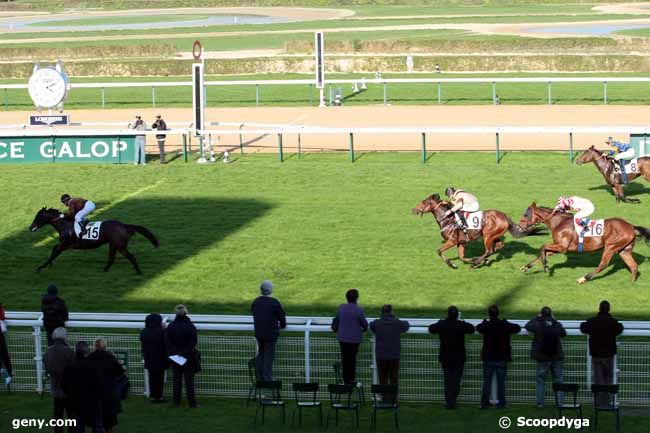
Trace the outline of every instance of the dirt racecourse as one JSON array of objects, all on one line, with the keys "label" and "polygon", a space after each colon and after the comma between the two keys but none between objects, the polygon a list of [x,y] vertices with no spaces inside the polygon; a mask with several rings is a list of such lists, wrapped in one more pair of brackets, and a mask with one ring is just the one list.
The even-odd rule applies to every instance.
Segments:
[{"label": "dirt racecourse", "polygon": [[[650,130],[650,106],[550,106],[546,105],[520,106],[380,106],[332,107],[269,107],[247,108],[210,108],[206,110],[207,124],[218,121],[227,125],[208,125],[213,131],[212,139],[219,149],[239,148],[240,140],[239,135],[223,135],[218,131],[243,129],[242,140],[247,152],[277,152],[278,140],[276,134],[245,134],[246,130],[272,129],[274,126],[344,128],[466,126],[630,126],[630,132],[643,132],[646,128]],[[159,112],[172,127],[188,126],[192,120],[191,109],[134,109],[69,110],[72,122],[115,122],[115,125],[84,127],[90,129],[124,129],[138,112],[149,126]],[[420,134],[386,134],[372,133],[354,135],[354,148],[359,151],[420,151]],[[495,136],[491,134],[430,134],[427,138],[427,149],[452,151],[471,150],[495,150]],[[500,134],[501,150],[568,150],[569,135],[548,134]],[[349,138],[347,133],[331,134],[301,134],[301,146],[304,151],[343,151],[348,149]],[[574,134],[574,148],[579,149],[595,144],[602,149],[606,134]],[[1,113],[2,125],[25,124],[31,111]],[[297,149],[298,134],[286,134],[283,141],[285,151],[292,152]],[[180,136],[170,136],[168,143],[175,146],[180,143]],[[154,136],[148,136],[148,144],[155,147]],[[628,137],[623,134],[611,134],[616,138],[624,140]]]}]

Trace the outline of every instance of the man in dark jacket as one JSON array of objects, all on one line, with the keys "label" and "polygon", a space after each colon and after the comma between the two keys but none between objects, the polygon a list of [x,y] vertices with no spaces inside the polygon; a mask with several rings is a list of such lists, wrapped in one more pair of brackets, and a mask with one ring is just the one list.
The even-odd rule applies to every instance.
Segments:
[{"label": "man in dark jacket", "polygon": [[41,308],[43,315],[43,325],[47,334],[47,340],[48,346],[52,346],[52,332],[59,327],[65,327],[65,322],[68,321],[68,310],[65,301],[58,296],[58,289],[55,285],[51,284],[47,287],[47,293],[42,297]]},{"label": "man in dark jacket", "polygon": [[363,332],[367,331],[368,325],[363,309],[357,303],[359,297],[359,293],[357,289],[351,289],[346,292],[346,297],[347,303],[339,306],[335,317],[332,322],[332,329],[336,334],[339,342],[341,353],[342,373],[344,384],[354,384],[358,386],[362,385],[356,381],[356,363],[357,355],[363,336]]},{"label": "man in dark jacket", "polygon": [[[608,301],[604,300],[600,303],[598,315],[580,324],[580,329],[582,333],[589,335],[589,351],[591,356],[592,368],[592,384],[613,384],[614,358],[617,352],[616,337],[622,333],[624,329],[623,325],[609,314],[610,309],[610,305]],[[601,393],[597,397],[597,404],[602,405],[607,405],[609,401],[610,397],[607,393]]]},{"label": "man in dark jacket", "polygon": [[[369,326],[375,337],[375,351],[379,380],[380,385],[391,384],[397,385],[399,381],[399,370],[401,351],[401,334],[407,332],[410,326],[409,322],[400,320],[393,315],[393,310],[391,305],[384,305],[381,310],[381,314],[380,318],[371,322]],[[384,396],[385,400],[391,396]]]},{"label": "man in dark jacket", "polygon": [[168,327],[165,332],[165,343],[168,356],[179,356],[187,361],[182,363],[171,361],[173,380],[173,404],[176,406],[180,405],[182,386],[183,379],[185,382],[187,397],[190,408],[198,408],[195,395],[195,388],[194,377],[196,373],[200,371],[200,354],[196,348],[198,339],[196,328],[188,316],[187,308],[181,304],[176,306],[175,311],[176,315],[175,319]]},{"label": "man in dark jacket", "polygon": [[258,346],[258,354],[256,360],[256,376],[258,380],[270,381],[273,380],[273,365],[277,340],[279,336],[279,330],[286,328],[286,315],[279,301],[271,296],[273,288],[272,282],[268,280],[264,280],[260,287],[261,296],[257,297],[251,305],[251,309],[254,321],[254,331]]},{"label": "man in dark jacket", "polygon": [[[160,164],[166,164],[165,156],[165,152],[164,148],[166,136],[165,134],[157,134],[156,139],[158,143],[160,156]],[[167,126],[165,121],[162,118],[160,114],[158,114],[155,121],[152,125],[152,129],[156,129],[159,131],[163,131],[167,130]]]},{"label": "man in dark jacket", "polygon": [[[7,376],[4,379],[3,385],[9,386],[12,380],[12,376],[13,372],[7,343],[5,334],[6,332],[6,328],[5,321],[6,319],[3,305],[0,302],[0,371],[4,370]],[[0,379],[3,379],[2,375],[0,373]]]},{"label": "man in dark jacket", "polygon": [[75,359],[68,365],[64,371],[63,386],[64,391],[71,405],[76,421],[76,432],[85,432],[85,427],[90,427],[93,433],[104,433],[102,421],[101,382],[99,372],[94,362],[88,360],[90,349],[88,343],[84,341],[80,341],[76,343],[75,352]]},{"label": "man in dark jacket", "polygon": [[149,398],[152,403],[163,403],[166,401],[162,398],[163,392],[164,378],[165,372],[169,365],[169,361],[165,345],[165,335],[162,316],[156,313],[151,313],[145,319],[145,327],[141,332],[140,337],[144,366],[147,371],[149,382]]},{"label": "man in dark jacket", "polygon": [[[52,335],[53,343],[47,350],[43,358],[45,369],[50,378],[50,392],[53,398],[54,407],[53,412],[53,419],[64,419],[64,410],[68,419],[74,419],[74,412],[70,401],[68,400],[63,388],[64,371],[73,361],[74,357],[74,353],[71,348],[67,345],[66,340],[67,335],[65,328],[59,327],[54,330]],[[63,428],[58,426],[53,428],[55,433],[63,432]],[[75,431],[71,426],[69,432]]]},{"label": "man in dark jacket", "polygon": [[474,333],[474,326],[469,323],[458,319],[459,312],[456,306],[449,306],[447,319],[440,320],[436,323],[429,326],[429,333],[434,334],[438,334],[440,339],[439,360],[443,368],[445,400],[447,409],[455,409],[460,389],[466,357],[465,342],[465,335]]},{"label": "man in dark jacket", "polygon": [[521,328],[518,324],[511,323],[504,319],[499,319],[499,309],[497,305],[491,305],[488,310],[489,319],[485,319],[482,323],[477,326],[476,330],[484,336],[483,345],[481,354],[483,362],[483,382],[481,402],[481,408],[487,408],[490,406],[489,397],[492,381],[492,376],[496,373],[497,383],[497,392],[498,402],[497,407],[502,408],[506,406],[505,389],[505,383],[507,362],[512,362],[511,335],[519,333]]},{"label": "man in dark jacket", "polygon": [[[561,339],[567,335],[561,323],[553,318],[551,309],[546,306],[541,309],[540,314],[525,325],[525,328],[533,337],[531,348],[531,358],[537,361],[536,378],[536,403],[539,408],[544,407],[545,379],[550,370],[554,383],[562,383],[563,379],[563,365],[564,355],[562,347]],[[561,403],[564,397],[560,395],[559,398]]]},{"label": "man in dark jacket", "polygon": [[99,383],[99,393],[101,404],[101,420],[106,433],[112,433],[118,422],[118,415],[121,411],[121,403],[116,391],[117,380],[124,374],[124,369],[116,358],[111,352],[107,351],[105,339],[97,339],[95,343],[95,350],[88,355],[87,359],[97,371]]}]

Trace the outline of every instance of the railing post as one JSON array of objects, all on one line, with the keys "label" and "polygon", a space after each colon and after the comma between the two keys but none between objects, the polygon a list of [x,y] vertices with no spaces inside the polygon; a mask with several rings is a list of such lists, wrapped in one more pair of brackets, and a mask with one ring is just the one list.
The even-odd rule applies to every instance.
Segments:
[{"label": "railing post", "polygon": [[424,132],[421,133],[422,153],[422,163],[426,163],[427,159],[426,146],[426,133]]},{"label": "railing post", "polygon": [[305,382],[310,384],[311,380],[310,355],[310,328],[312,323],[312,319],[308,319],[306,324],[306,328],[304,338],[304,343],[305,365]]},{"label": "railing post", "polygon": [[383,84],[383,104],[386,105],[387,105],[387,85],[385,81]]},{"label": "railing post", "polygon": [[149,397],[150,395],[150,389],[149,376],[147,372],[148,370],[144,368],[143,367],[144,379],[144,393],[143,391],[144,396]]},{"label": "railing post", "polygon": [[[33,335],[34,337],[34,344],[35,354],[34,358],[37,376],[36,381],[36,391],[40,393],[44,392],[43,387],[43,370],[42,359],[41,334],[41,329],[40,325],[33,327],[34,331]],[[42,320],[42,314],[38,320]]]},{"label": "railing post", "polygon": [[603,82],[604,88],[604,93],[603,97],[604,99],[604,103],[605,105],[608,104],[607,86],[607,82],[605,81]]},{"label": "railing post", "polygon": [[573,140],[573,134],[571,131],[569,134],[569,158],[571,163],[572,163],[574,159]]},{"label": "railing post", "polygon": [[182,138],[183,154],[184,162],[188,163],[188,158],[187,139],[187,134],[182,134]]},{"label": "railing post", "polygon": [[355,162],[354,145],[354,139],[353,134],[351,131],[349,134],[349,146],[350,158],[351,162]]},{"label": "railing post", "polygon": [[256,107],[259,106],[260,96],[260,91],[259,84],[256,84]]},{"label": "railing post", "polygon": [[313,104],[313,97],[312,84],[310,84],[308,85],[308,89],[309,105],[312,106]]},{"label": "railing post", "polygon": [[297,137],[298,147],[298,159],[301,159],[301,135],[299,132]]},{"label": "railing post", "polygon": [[[242,132],[240,132],[239,137],[240,150],[240,154],[242,155],[244,154],[243,137],[241,133]],[[241,124],[239,128],[239,130],[241,131],[244,126],[244,124]]]},{"label": "railing post", "polygon": [[156,106],[156,99],[155,86],[152,86],[152,105],[154,109]]},{"label": "railing post", "polygon": [[[586,348],[586,376],[587,390],[591,390],[592,380],[591,382],[592,374],[592,369],[591,356],[589,352],[589,348],[587,343]],[[584,340],[587,341],[589,340]]]},{"label": "railing post", "polygon": [[438,104],[441,104],[441,82],[438,82],[437,91],[438,89],[437,96],[438,100]]},{"label": "railing post", "polygon": [[552,83],[550,80],[547,84],[548,104],[551,105],[552,103]]},{"label": "railing post", "polygon": [[493,82],[492,85],[492,95],[493,105],[496,105],[496,82]]},{"label": "railing post", "polygon": [[279,133],[278,136],[278,140],[279,158],[280,162],[283,162],[283,138],[282,133]]},{"label": "railing post", "polygon": [[329,84],[329,106],[331,106],[333,102],[333,93],[332,84]]},{"label": "railing post", "polygon": [[103,86],[101,89],[101,100],[102,108],[105,108],[105,89]]},{"label": "railing post", "polygon": [[378,372],[376,354],[376,339],[373,335],[371,338],[372,361],[372,382],[373,384],[377,384],[379,383],[378,376]]},{"label": "railing post", "polygon": [[496,138],[496,161],[498,165],[500,162],[500,136],[499,132],[496,132],[495,136]]}]

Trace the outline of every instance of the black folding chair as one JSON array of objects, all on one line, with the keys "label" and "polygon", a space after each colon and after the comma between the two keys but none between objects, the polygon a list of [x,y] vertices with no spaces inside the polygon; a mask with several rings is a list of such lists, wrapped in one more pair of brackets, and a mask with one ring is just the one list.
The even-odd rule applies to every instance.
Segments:
[{"label": "black folding chair", "polygon": [[[344,384],[342,373],[342,363],[338,361],[333,363],[333,368],[335,379],[337,384]],[[359,402],[363,405],[365,405],[365,395],[362,384],[361,386],[355,387],[357,389],[358,397]]]},{"label": "black folding chair", "polygon": [[[599,412],[615,412],[616,432],[619,432],[620,428],[620,407],[617,400],[617,395],[619,391],[619,385],[599,385],[593,384],[591,387],[594,405],[594,430],[598,432],[598,416]],[[606,393],[608,397],[607,402],[604,404],[599,403],[599,394]]]},{"label": "black folding chair", "polygon": [[293,389],[295,398],[296,406],[292,413],[292,417],[291,424],[294,425],[294,419],[296,411],[298,411],[298,415],[299,425],[302,425],[302,408],[306,409],[317,408],[319,412],[319,423],[322,427],[322,405],[320,401],[317,401],[317,395],[319,388],[319,383],[293,383]]},{"label": "black folding chair", "polygon": [[[562,418],[562,414],[563,410],[575,410],[577,413],[579,418],[582,419],[582,407],[577,401],[577,396],[579,389],[579,385],[571,383],[553,383],[553,389],[555,400],[555,404],[558,414],[558,418]],[[567,394],[572,394],[572,403],[567,403]],[[560,393],[564,393],[564,400],[560,399]]]},{"label": "black folding chair", "polygon": [[256,357],[252,357],[254,358],[249,359],[247,364],[250,383],[250,385],[247,397],[246,403],[247,407],[255,398],[256,390],[256,382],[257,384],[256,375]]},{"label": "black folding chair", "polygon": [[355,426],[359,428],[359,405],[352,402],[352,394],[355,386],[351,384],[328,384],[328,390],[330,397],[330,408],[328,411],[326,421],[326,429],[329,425],[330,412],[335,411],[335,425],[338,426],[338,415],[339,411],[354,411],[356,421]]},{"label": "black folding chair", "polygon": [[[265,410],[267,407],[278,408],[282,410],[282,422],[285,423],[286,417],[285,403],[281,398],[281,389],[282,385],[281,381],[256,381],[256,391],[258,403],[256,410],[254,424],[256,427],[259,410],[261,410],[262,414],[262,425],[265,421]],[[268,391],[271,396],[263,394],[263,391]]]},{"label": "black folding chair", "polygon": [[389,410],[393,412],[395,431],[399,432],[398,406],[398,387],[396,384],[384,385],[379,385],[373,384],[371,387],[371,391],[373,398],[373,411],[371,419],[371,429],[372,431],[376,430],[377,424],[377,415],[379,411]]}]

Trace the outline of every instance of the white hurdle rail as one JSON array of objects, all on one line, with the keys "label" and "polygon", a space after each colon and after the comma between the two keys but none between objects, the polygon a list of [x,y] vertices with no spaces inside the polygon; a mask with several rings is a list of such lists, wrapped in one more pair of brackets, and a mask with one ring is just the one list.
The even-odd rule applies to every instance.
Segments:
[{"label": "white hurdle rail", "polygon": [[[199,349],[202,353],[202,371],[197,378],[198,393],[243,398],[251,384],[247,363],[255,354],[256,343],[253,337],[253,320],[251,316],[190,314],[199,332]],[[291,382],[313,381],[334,383],[332,364],[338,360],[338,346],[332,331],[330,317],[291,316],[287,318],[288,326],[281,332],[276,356],[275,375],[288,388]],[[144,326],[145,313],[71,313],[67,325],[70,344],[83,339],[90,342],[99,337],[106,338],[110,350],[127,353],[130,360],[128,370],[134,391],[148,396],[148,385],[140,353],[139,332]],[[439,338],[428,336],[428,326],[438,319],[408,319],[412,327],[402,341],[400,392],[404,400],[421,401],[442,400],[442,379],[437,360]],[[7,337],[15,373],[14,390],[43,392],[45,377],[41,357],[46,349],[41,312],[7,312]],[[650,401],[650,374],[648,370],[650,355],[650,321],[623,321],[625,330],[618,344],[616,381],[621,386],[620,401],[632,405],[648,405]],[[591,366],[586,337],[580,333],[578,320],[561,320],[569,336],[564,341],[564,381],[581,384],[580,400],[590,400]],[[534,401],[535,362],[529,358],[531,340],[523,329],[521,335],[513,338],[513,363],[509,366],[508,397],[510,402],[524,403]],[[480,358],[481,339],[478,335],[468,338],[464,385],[461,400],[478,402],[482,381],[482,366]],[[362,343],[358,364],[359,379],[366,384],[376,381],[376,361],[374,355],[374,339],[369,332],[369,340]],[[163,321],[168,324],[175,316],[163,313]],[[524,327],[526,320],[511,320]],[[481,320],[467,319],[476,326]]]}]

